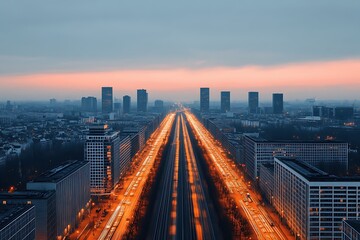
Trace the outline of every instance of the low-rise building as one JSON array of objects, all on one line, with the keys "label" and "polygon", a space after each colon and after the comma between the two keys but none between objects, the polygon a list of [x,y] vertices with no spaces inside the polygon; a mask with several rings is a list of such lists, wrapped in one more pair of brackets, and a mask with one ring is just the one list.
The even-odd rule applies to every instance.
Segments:
[{"label": "low-rise building", "polygon": [[25,205],[16,205],[0,204],[0,239],[13,240],[11,239],[22,240],[35,240],[35,209],[34,205],[29,204]]},{"label": "low-rise building", "polygon": [[62,238],[72,232],[80,221],[83,215],[90,204],[90,167],[89,162],[81,161],[70,161],[65,164],[44,173],[32,181],[27,183],[27,190],[46,191],[55,191],[56,197],[56,215],[57,237]]},{"label": "low-rise building", "polygon": [[56,239],[56,202],[55,191],[23,191],[21,192],[16,192],[10,193],[6,192],[0,193],[0,202],[8,204],[17,205],[24,205],[31,204],[35,206],[36,229],[35,234],[35,239],[40,240],[52,240]]}]

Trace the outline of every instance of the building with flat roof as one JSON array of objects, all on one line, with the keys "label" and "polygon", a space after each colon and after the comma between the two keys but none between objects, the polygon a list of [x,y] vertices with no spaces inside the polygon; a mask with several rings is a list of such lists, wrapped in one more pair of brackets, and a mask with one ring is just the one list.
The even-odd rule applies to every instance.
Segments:
[{"label": "building with flat roof", "polygon": [[230,91],[222,91],[221,94],[221,112],[225,113],[226,112],[230,111]]},{"label": "building with flat roof", "polygon": [[345,219],[354,220],[358,220],[360,215],[360,208],[358,208],[360,201],[360,177],[339,177],[328,174],[303,161],[296,160],[295,158],[287,158],[275,157],[274,164],[274,198],[273,204],[283,221],[285,221],[294,233],[297,239],[342,239],[342,221]]},{"label": "building with flat roof", "polygon": [[207,112],[209,111],[210,93],[210,89],[208,88],[200,88],[200,111],[203,112]]},{"label": "building with flat roof", "polygon": [[342,240],[359,240],[360,238],[360,220],[344,220],[343,223],[342,227],[343,233]]},{"label": "building with flat roof", "polygon": [[148,98],[148,94],[146,90],[144,89],[138,89],[137,92],[137,111],[140,112],[147,112]]},{"label": "building with flat roof", "polygon": [[33,180],[27,183],[27,190],[46,191],[54,190],[56,195],[56,216],[57,236],[62,238],[68,235],[75,229],[76,225],[80,222],[80,218],[89,206],[90,200],[90,163],[85,161],[70,161],[66,163],[42,174]]},{"label": "building with flat roof", "polygon": [[0,202],[8,204],[17,205],[21,205],[31,204],[35,206],[35,216],[36,222],[35,239],[40,240],[52,240],[56,239],[56,200],[55,191],[22,191],[20,192],[12,192],[14,193],[2,192],[0,194]]},{"label": "building with flat roof", "polygon": [[131,97],[127,95],[123,96],[123,114],[126,114],[130,113],[131,105]]},{"label": "building with flat roof", "polygon": [[90,163],[90,187],[92,195],[98,195],[109,194],[119,180],[120,176],[120,139],[119,132],[113,131],[105,124],[94,124],[89,127],[89,132],[86,138],[84,155],[85,153],[85,160]]},{"label": "building with flat roof", "polygon": [[248,95],[248,103],[249,113],[251,114],[255,114],[259,112],[259,93],[257,92],[249,92]]},{"label": "building with flat roof", "polygon": [[283,101],[283,94],[281,93],[274,93],[273,96],[272,105],[273,103],[273,114],[283,114],[284,110]]},{"label": "building with flat roof", "polygon": [[109,113],[113,112],[113,88],[111,87],[102,87],[102,112],[105,113]]},{"label": "building with flat roof", "polygon": [[272,163],[275,156],[280,156],[295,157],[321,169],[334,166],[338,170],[342,170],[346,171],[348,167],[348,143],[343,142],[323,141],[269,141],[265,139],[253,136],[245,135],[244,138],[244,159],[246,166],[246,172],[254,181],[259,175],[259,166],[263,163]]},{"label": "building with flat roof", "polygon": [[34,205],[29,204],[25,205],[16,205],[0,204],[0,239],[7,240],[35,240],[35,209]]},{"label": "building with flat roof", "polygon": [[90,96],[88,97],[82,97],[81,102],[81,110],[85,112],[97,112],[97,99],[94,97],[90,97]]}]

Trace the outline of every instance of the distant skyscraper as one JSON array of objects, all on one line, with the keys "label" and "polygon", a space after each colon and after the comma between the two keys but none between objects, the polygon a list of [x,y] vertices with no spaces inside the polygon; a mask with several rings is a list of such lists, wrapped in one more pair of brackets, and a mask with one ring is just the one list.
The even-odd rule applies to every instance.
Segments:
[{"label": "distant skyscraper", "polygon": [[154,104],[155,110],[155,111],[160,112],[162,112],[164,108],[164,102],[161,100],[156,100]]},{"label": "distant skyscraper", "polygon": [[248,95],[248,101],[249,113],[254,114],[258,113],[259,105],[259,93],[257,92],[249,92]]},{"label": "distant skyscraper", "polygon": [[130,113],[131,101],[131,97],[127,95],[126,95],[124,96],[123,97],[123,112],[124,114],[129,113]]},{"label": "distant skyscraper", "polygon": [[81,102],[81,107],[82,111],[89,112],[97,112],[97,99],[94,97],[82,97]]},{"label": "distant skyscraper", "polygon": [[147,112],[148,95],[148,94],[145,89],[138,89],[137,92],[137,111],[140,112]]},{"label": "distant skyscraper", "polygon": [[90,162],[90,184],[91,194],[96,195],[106,194],[110,193],[113,188],[119,180],[120,174],[120,139],[119,132],[114,132],[109,130],[107,125],[94,125],[89,127],[89,133],[86,137],[85,148],[85,160]]},{"label": "distant skyscraper", "polygon": [[102,87],[102,112],[105,113],[109,113],[113,111],[113,91],[112,87]]},{"label": "distant skyscraper", "polygon": [[209,110],[210,93],[210,92],[209,88],[200,88],[200,111],[203,112],[208,112]]},{"label": "distant skyscraper", "polygon": [[230,92],[228,91],[222,91],[221,94],[221,112],[226,112],[230,111]]},{"label": "distant skyscraper", "polygon": [[273,113],[276,114],[282,114],[284,109],[283,108],[283,94],[281,93],[274,93],[273,96]]}]

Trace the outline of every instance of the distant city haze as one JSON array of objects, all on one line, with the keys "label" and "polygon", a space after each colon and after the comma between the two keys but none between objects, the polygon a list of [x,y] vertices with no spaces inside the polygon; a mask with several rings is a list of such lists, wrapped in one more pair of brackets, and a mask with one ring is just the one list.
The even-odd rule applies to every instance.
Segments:
[{"label": "distant city haze", "polygon": [[0,76],[1,89],[0,90],[1,100],[47,100],[51,98],[79,100],[81,96],[94,96],[101,98],[101,86],[112,86],[114,90],[114,97],[119,99],[124,95],[136,96],[136,89],[143,88],[148,90],[150,100],[159,99],[178,101],[199,101],[199,87],[210,87],[210,101],[220,101],[220,91],[225,90],[231,91],[231,101],[247,100],[247,91],[260,91],[260,101],[270,100],[272,92],[283,92],[285,100],[293,100],[311,98],[326,100],[359,99],[360,79],[360,60],[343,60],[345,61],[322,62],[282,65],[270,67],[262,67],[252,66],[237,68],[170,69],[127,70],[100,72],[55,73],[8,76]]},{"label": "distant city haze", "polygon": [[360,79],[360,33],[359,29],[360,15],[360,2],[329,0],[287,2],[279,0],[254,2],[244,1],[224,1],[200,0],[195,2],[189,0],[173,2],[162,0],[154,2],[119,1],[91,2],[83,0],[51,2],[44,0],[34,0],[30,2],[6,1],[0,0],[0,101],[47,100],[51,98],[80,100],[82,96],[94,96],[100,98],[102,86],[113,86],[114,97],[121,99],[123,95],[128,95],[135,99],[137,89],[147,89],[150,101],[160,99],[178,101],[190,101],[199,100],[199,87],[210,87],[210,101],[220,101],[220,91],[231,91],[231,101],[246,101],[248,91],[259,91],[260,101],[271,100],[271,92],[284,92],[284,101],[311,98],[321,99],[350,100],[359,99]]}]

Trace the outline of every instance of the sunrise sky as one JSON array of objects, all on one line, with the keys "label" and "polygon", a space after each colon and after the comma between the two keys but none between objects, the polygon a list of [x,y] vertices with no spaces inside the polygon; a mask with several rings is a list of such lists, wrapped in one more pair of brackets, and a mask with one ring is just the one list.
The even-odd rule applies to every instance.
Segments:
[{"label": "sunrise sky", "polygon": [[262,99],[269,100],[272,92],[284,92],[286,100],[304,99],[315,97],[319,99],[360,99],[360,13],[360,1],[317,0],[291,1],[274,0],[270,1],[213,1],[209,0],[189,1],[85,1],[50,1],[46,0],[10,1],[0,0],[0,101],[15,100],[79,99],[83,96],[100,96],[100,86],[113,86],[115,97],[120,98],[126,94],[135,97],[135,89],[147,88],[150,99],[181,100],[198,100],[200,87],[210,87],[212,100],[219,98],[219,90],[231,90],[233,100],[246,100],[247,91],[259,91]]}]

